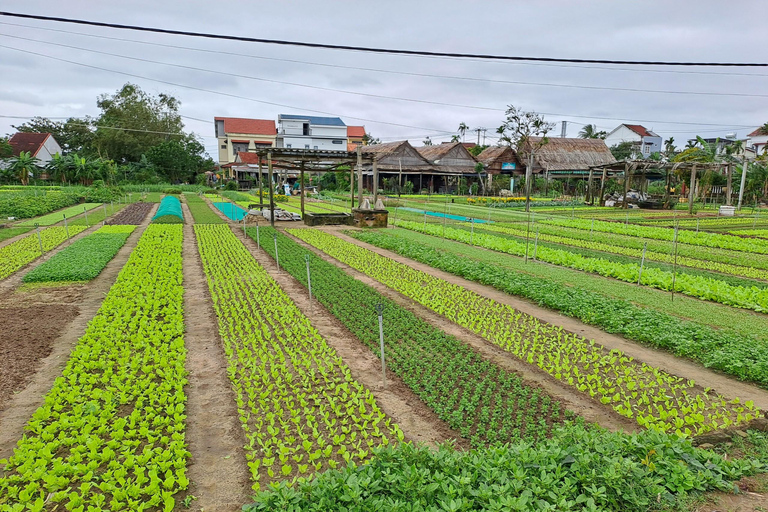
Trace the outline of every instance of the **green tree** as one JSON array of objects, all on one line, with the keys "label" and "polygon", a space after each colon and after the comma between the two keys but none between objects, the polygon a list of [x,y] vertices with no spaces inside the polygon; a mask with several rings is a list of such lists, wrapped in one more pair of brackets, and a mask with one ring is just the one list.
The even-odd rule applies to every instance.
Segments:
[{"label": "green tree", "polygon": [[598,130],[596,125],[592,124],[587,124],[579,131],[578,136],[584,139],[605,139],[608,133],[605,131]]},{"label": "green tree", "polygon": [[63,156],[57,153],[53,156],[52,160],[47,163],[45,167],[47,173],[48,173],[51,180],[66,183],[72,179],[74,174],[72,157],[68,156]]},{"label": "green tree", "polygon": [[624,141],[616,145],[611,146],[610,150],[616,160],[623,160],[630,159],[636,152],[635,146],[632,142],[628,141]]},{"label": "green tree", "polygon": [[189,136],[182,139],[167,141],[146,150],[146,158],[156,169],[159,176],[171,183],[183,181],[195,182],[194,175],[204,168],[204,159],[202,155],[204,151],[204,147],[195,137]]},{"label": "green tree", "polygon": [[31,155],[31,152],[26,152],[22,151],[18,156],[12,159],[10,167],[14,175],[23,185],[27,185],[29,181],[29,177],[35,175],[35,173],[39,171],[39,160],[35,157]]},{"label": "green tree", "polygon": [[381,140],[378,138],[373,137],[370,133],[366,132],[363,137],[363,143],[366,145],[372,145],[381,144]]},{"label": "green tree", "polygon": [[95,123],[97,127],[94,140],[94,149],[101,158],[111,159],[119,163],[137,162],[148,149],[166,142],[184,138],[183,125],[179,112],[180,102],[172,96],[162,93],[157,96],[149,95],[133,84],[127,83],[113,95],[100,95],[96,104],[102,111]]},{"label": "green tree", "polygon": [[9,158],[13,156],[13,148],[9,142],[8,143],[8,138],[0,138],[0,159]]},{"label": "green tree", "polygon": [[431,141],[430,137],[426,137],[426,139],[422,141],[422,144],[425,146],[429,146],[433,145],[432,141]]},{"label": "green tree", "polygon": [[461,137],[461,141],[464,142],[465,138],[465,134],[469,127],[466,123],[462,122],[461,122],[458,128],[458,132]]}]

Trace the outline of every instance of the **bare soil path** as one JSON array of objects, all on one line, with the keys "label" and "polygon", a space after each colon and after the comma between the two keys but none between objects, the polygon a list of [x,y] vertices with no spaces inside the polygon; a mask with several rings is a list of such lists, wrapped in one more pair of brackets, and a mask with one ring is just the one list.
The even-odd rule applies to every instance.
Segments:
[{"label": "bare soil path", "polygon": [[206,511],[238,511],[250,498],[250,474],[244,452],[245,439],[238,416],[234,395],[227,374],[227,363],[218,332],[218,326],[191,222],[192,217],[187,205],[183,203],[184,216],[189,222],[184,226],[183,263],[185,342],[187,349],[186,367],[189,373],[186,389],[187,401],[187,423],[186,436],[192,457],[188,473],[191,484],[186,495],[194,495],[197,499],[191,502],[191,510]]},{"label": "bare soil path", "polygon": [[560,401],[562,406],[583,417],[586,421],[598,424],[610,430],[630,432],[639,431],[640,427],[634,422],[608,409],[584,395],[563,384],[552,376],[522,361],[512,354],[493,345],[474,333],[437,314],[396,291],[335,259],[294,237],[294,240],[327,261],[342,269],[351,276],[376,290],[383,295],[409,310],[433,326],[461,340],[471,347],[483,358],[517,374],[529,386],[542,389],[554,399]]},{"label": "bare soil path", "polygon": [[469,441],[461,438],[460,434],[451,428],[443,421],[393,372],[387,371],[387,388],[382,387],[381,365],[380,359],[323,306],[315,300],[310,302],[307,289],[286,272],[277,270],[274,260],[263,251],[258,249],[255,241],[244,235],[241,228],[233,226],[232,229],[259,263],[290,297],[326,341],[337,353],[349,368],[354,378],[372,392],[380,408],[400,426],[408,440],[433,446],[448,440],[456,440],[456,447],[469,448]]},{"label": "bare soil path", "polygon": [[488,286],[473,282],[366,243],[344,234],[342,230],[348,228],[330,227],[322,227],[321,229],[352,243],[451,283],[456,284],[499,303],[508,304],[517,310],[551,324],[560,326],[567,331],[592,339],[609,349],[617,349],[638,360],[661,369],[670,374],[686,379],[693,380],[727,397],[737,397],[743,400],[752,400],[761,410],[768,410],[768,391],[752,384],[739,381],[689,360],[679,358],[668,352],[643,346],[619,336],[607,333],[595,327],[583,323],[578,320],[541,307],[526,300],[505,293]]},{"label": "bare soil path", "polygon": [[[44,398],[68,361],[71,351],[85,331],[88,324],[98,311],[104,299],[150,221],[147,220],[130,235],[125,244],[99,275],[88,284],[71,286],[66,288],[40,287],[15,289],[21,282],[21,272],[17,272],[0,284],[0,306],[28,307],[28,316],[35,318],[35,310],[40,304],[76,306],[80,314],[66,325],[60,326],[59,335],[51,341],[49,353],[29,363],[29,378],[27,384],[5,403],[5,408],[0,411],[0,458],[6,458],[11,455],[16,443],[22,436],[24,427],[36,409],[42,405]],[[36,321],[27,336],[39,344],[50,327]],[[37,265],[57,251],[51,251],[50,255],[37,260],[29,266]],[[95,226],[82,233],[87,233],[99,226]],[[66,242],[56,250],[66,246]]]}]

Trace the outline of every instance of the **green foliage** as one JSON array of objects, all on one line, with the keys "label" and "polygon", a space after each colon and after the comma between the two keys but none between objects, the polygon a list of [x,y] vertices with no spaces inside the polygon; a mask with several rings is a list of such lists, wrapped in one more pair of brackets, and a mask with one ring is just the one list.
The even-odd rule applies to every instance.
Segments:
[{"label": "green foliage", "polygon": [[33,191],[21,191],[10,193],[0,195],[0,218],[13,217],[20,219],[35,217],[56,210],[70,206],[78,202],[78,196],[74,194],[65,193],[55,190],[53,191],[47,191],[37,194]]},{"label": "green foliage", "polygon": [[9,158],[13,155],[13,148],[8,141],[8,137],[0,137],[0,159]]},{"label": "green foliage", "polygon": [[229,180],[225,185],[225,190],[230,191],[235,191],[239,190],[239,185],[237,181],[235,180]]},{"label": "green foliage", "polygon": [[[50,251],[68,239],[64,226],[56,226],[41,230],[39,242],[37,233],[33,233],[4,247],[0,248],[0,280],[2,280],[34,260],[41,256],[40,247],[40,241],[42,241],[43,251]],[[69,226],[69,235],[73,236],[87,229],[85,226]]]},{"label": "green foliage", "polygon": [[372,448],[398,442],[404,434],[380,409],[371,392],[355,380],[348,368],[286,294],[258,263],[227,226],[195,225],[195,232],[201,257],[219,322],[219,330],[229,364],[229,371],[246,440],[246,456],[257,491],[263,483],[297,476],[304,477],[310,473],[336,467],[340,460],[361,462],[368,459]]},{"label": "green foliage", "polygon": [[[305,257],[310,259],[313,296],[376,354],[380,352],[376,305],[383,304],[384,339],[387,368],[399,376],[436,414],[476,447],[507,443],[522,439],[537,440],[547,436],[553,427],[566,419],[573,419],[574,415],[540,389],[529,388],[515,373],[483,358],[463,342],[424,321],[409,311],[283,235],[277,234],[280,265],[304,285],[307,281]],[[276,231],[270,228],[261,228],[261,247],[274,257],[272,238]],[[253,238],[257,236],[257,231],[251,227],[247,233]],[[303,233],[315,230],[298,230]]]},{"label": "green foliage", "polygon": [[185,362],[182,272],[182,228],[178,226],[149,226],[75,348],[64,370],[26,426],[25,434],[9,459],[2,461],[5,471],[0,479],[0,504],[18,504],[30,510],[42,510],[41,500],[47,500],[51,508],[74,510],[148,510],[162,506],[172,511],[173,494],[187,487],[186,466],[189,455],[185,441]]},{"label": "green foliage", "polygon": [[31,230],[31,227],[13,227],[11,228],[0,228],[0,242],[14,237],[27,232]]},{"label": "green foliage", "polygon": [[205,167],[205,162],[202,156],[205,150],[204,146],[193,136],[187,136],[177,140],[170,140],[149,148],[144,152],[149,163],[153,164],[159,176],[163,179],[173,183],[180,181],[194,182],[194,175]]},{"label": "green foliage", "polygon": [[637,150],[634,143],[630,141],[625,141],[615,145],[614,145],[609,148],[612,154],[616,160],[626,160],[632,158],[637,152]]},{"label": "green foliage", "polygon": [[693,492],[708,490],[735,491],[731,481],[763,469],[763,464],[757,461],[728,460],[713,452],[693,448],[689,443],[676,437],[649,431],[631,435],[576,427],[558,428],[552,439],[533,445],[522,443],[500,447],[462,452],[445,445],[436,450],[407,444],[379,449],[370,463],[360,466],[349,465],[337,471],[330,471],[293,487],[283,484],[258,494],[255,503],[244,507],[244,511],[277,510],[315,511],[344,510],[350,512],[366,511],[423,512],[437,510],[466,511],[527,511],[534,510],[643,512],[671,507]]},{"label": "green foliage", "polygon": [[558,380],[575,388],[641,425],[684,435],[698,434],[736,423],[746,422],[758,416],[758,412],[750,402],[741,405],[737,398],[730,402],[718,394],[703,392],[695,384],[635,360],[618,350],[608,350],[594,342],[519,312],[508,306],[356,245],[339,239],[328,233],[311,229],[290,229],[289,232],[340,261],[371,277],[491,342],[526,362],[537,366]]},{"label": "green foliage", "polygon": [[19,223],[18,226],[34,226],[34,224],[38,224],[41,226],[47,226],[58,223],[63,221],[65,215],[69,219],[84,212],[101,206],[101,203],[86,203],[76,205],[57,212],[48,214],[41,217],[37,217]]},{"label": "green foliage", "polygon": [[65,154],[74,152],[79,153],[84,153],[91,157],[92,146],[94,135],[92,128],[94,120],[88,117],[82,119],[71,117],[64,121],[56,121],[42,117],[34,117],[29,121],[17,126],[13,126],[18,132],[45,133],[51,133],[56,141],[61,147]]},{"label": "green foliage", "polygon": [[22,281],[27,283],[34,282],[86,281],[94,279],[112,259],[122,247],[130,234],[134,231],[135,226],[104,226],[92,234],[75,242],[25,275]]},{"label": "green foliage", "polygon": [[225,223],[209,206],[204,199],[194,194],[189,193],[185,195],[186,202],[194,220],[195,224],[221,224]]},{"label": "green foliage", "polygon": [[[436,248],[444,245],[455,244],[405,232],[402,236],[398,234],[367,231],[351,233],[357,238],[415,260],[479,283],[492,286],[506,293],[530,299],[540,305],[579,319],[584,322],[650,346],[669,350],[675,355],[696,360],[704,365],[744,380],[750,380],[768,388],[768,345],[750,336],[714,328],[696,322],[686,321],[667,313],[636,305],[630,299],[610,297],[578,286],[564,286],[556,280],[535,276],[524,273],[522,267],[506,268],[498,264],[491,264]],[[417,236],[420,243],[414,243],[413,236]]]}]

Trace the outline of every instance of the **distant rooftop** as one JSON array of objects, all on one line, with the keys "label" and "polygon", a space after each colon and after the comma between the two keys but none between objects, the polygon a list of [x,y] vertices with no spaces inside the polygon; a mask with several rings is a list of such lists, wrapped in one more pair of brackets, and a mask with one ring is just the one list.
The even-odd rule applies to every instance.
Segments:
[{"label": "distant rooftop", "polygon": [[346,126],[344,122],[338,117],[330,117],[310,116],[302,115],[280,114],[277,120],[306,120],[312,125],[337,126]]},{"label": "distant rooftop", "polygon": [[215,117],[214,121],[224,121],[224,133],[218,135],[221,137],[227,134],[233,133],[238,134],[268,135],[276,135],[275,121],[271,120],[242,118],[222,117]]}]

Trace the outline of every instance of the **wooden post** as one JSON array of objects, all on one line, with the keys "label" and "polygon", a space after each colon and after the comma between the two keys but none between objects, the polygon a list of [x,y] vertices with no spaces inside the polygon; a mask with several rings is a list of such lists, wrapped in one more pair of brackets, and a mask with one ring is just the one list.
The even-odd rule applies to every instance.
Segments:
[{"label": "wooden post", "polygon": [[363,185],[362,162],[362,157],[361,146],[358,145],[356,150],[357,152],[357,161],[358,183],[358,208],[360,208],[362,204],[363,194]]},{"label": "wooden post", "polygon": [[302,219],[304,218],[305,212],[305,196],[304,173],[304,163],[303,160],[300,164],[300,207]]},{"label": "wooden post", "polygon": [[378,165],[378,157],[374,155],[372,164],[373,174],[373,208],[375,209],[378,198],[378,184],[379,180]]},{"label": "wooden post", "polygon": [[691,170],[690,186],[689,195],[689,215],[693,215],[693,210],[694,192],[697,167],[694,163]]},{"label": "wooden post", "polygon": [[601,184],[600,189],[599,206],[604,206],[604,195],[605,183],[607,176],[607,169],[605,166],[602,170]]},{"label": "wooden post", "polygon": [[268,170],[269,180],[269,192],[270,214],[270,223],[273,228],[275,224],[274,215],[275,206],[274,208],[274,190],[273,173],[272,156],[271,151],[267,153]]},{"label": "wooden post", "polygon": [[258,165],[259,165],[258,169],[259,175],[259,203],[263,205],[263,197],[262,176],[262,160],[261,156],[259,156]]},{"label": "wooden post", "polygon": [[593,178],[593,168],[590,167],[588,180],[587,195],[587,200],[591,205],[593,202],[592,186]]},{"label": "wooden post", "polygon": [[732,203],[732,177],[733,163],[728,163],[726,169],[727,176],[726,199],[726,205],[731,207]]},{"label": "wooden post", "polygon": [[623,209],[628,209],[628,199],[627,197],[629,189],[630,175],[630,164],[625,162],[625,166],[624,173],[625,175],[624,186]]}]

